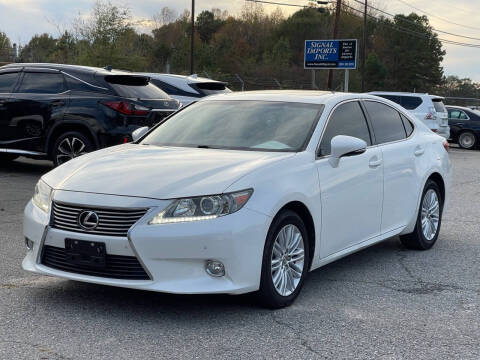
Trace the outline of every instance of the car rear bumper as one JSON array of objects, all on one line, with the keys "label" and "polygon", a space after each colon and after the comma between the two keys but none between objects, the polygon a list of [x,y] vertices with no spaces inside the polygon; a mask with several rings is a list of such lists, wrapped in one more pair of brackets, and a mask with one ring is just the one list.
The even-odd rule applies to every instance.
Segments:
[{"label": "car rear bumper", "polygon": [[[30,201],[25,208],[24,217],[24,236],[33,242],[33,250],[28,250],[22,264],[23,269],[31,272],[74,280],[107,285],[163,292],[183,294],[218,293],[238,294],[254,291],[259,288],[264,243],[271,218],[246,208],[230,215],[211,220],[157,225],[148,225],[148,221],[159,208],[152,209],[130,229],[128,237],[103,236],[57,229],[49,225],[50,217],[39,209]],[[45,264],[43,252],[46,246],[53,247],[58,250],[64,250],[66,238],[99,242],[105,243],[107,254],[134,257],[139,261],[148,276],[145,280],[133,280],[81,274],[74,270],[65,271]],[[225,277],[212,277],[205,272],[206,260],[219,260],[225,265]]]}]

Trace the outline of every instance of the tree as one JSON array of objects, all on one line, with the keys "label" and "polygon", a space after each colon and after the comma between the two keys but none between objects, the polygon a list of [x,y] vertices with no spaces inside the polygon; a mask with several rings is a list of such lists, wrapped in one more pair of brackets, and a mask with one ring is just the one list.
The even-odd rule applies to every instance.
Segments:
[{"label": "tree", "polygon": [[12,46],[10,40],[6,34],[7,33],[1,32],[0,33],[0,61],[10,61],[10,60],[12,53]]},{"label": "tree", "polygon": [[50,35],[46,33],[42,34],[33,36],[29,43],[23,47],[20,53],[20,60],[23,62],[54,62],[54,54],[56,50],[57,44],[57,40]]},{"label": "tree", "polygon": [[223,21],[215,17],[214,13],[210,11],[205,10],[200,13],[197,17],[196,22],[196,30],[199,35],[201,40],[205,43],[209,43],[213,36],[218,30],[221,25],[222,25]]}]

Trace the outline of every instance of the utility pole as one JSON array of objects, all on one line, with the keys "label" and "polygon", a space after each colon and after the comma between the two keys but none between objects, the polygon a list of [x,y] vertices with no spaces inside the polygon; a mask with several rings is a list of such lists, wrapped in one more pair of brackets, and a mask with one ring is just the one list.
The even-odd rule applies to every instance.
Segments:
[{"label": "utility pole", "polygon": [[[341,8],[341,0],[337,0],[335,14],[333,32],[333,40],[337,39],[340,16]],[[327,89],[331,90],[332,88],[333,74],[333,70],[329,69],[327,81]]]},{"label": "utility pole", "polygon": [[195,0],[192,0],[191,19],[191,40],[190,59],[190,74],[194,74],[194,35],[195,27],[194,23],[195,15]]},{"label": "utility pole", "polygon": [[362,92],[365,92],[365,81],[366,71],[365,71],[367,52],[367,9],[368,5],[367,4],[367,0],[364,0],[365,4],[364,5],[363,34],[363,42],[362,63],[362,80],[361,84]]}]

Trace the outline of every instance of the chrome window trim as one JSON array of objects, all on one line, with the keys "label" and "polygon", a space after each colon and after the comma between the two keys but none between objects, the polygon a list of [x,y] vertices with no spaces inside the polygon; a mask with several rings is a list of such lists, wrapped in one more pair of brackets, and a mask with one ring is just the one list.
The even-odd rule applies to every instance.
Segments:
[{"label": "chrome window trim", "polygon": [[[323,136],[326,128],[335,109],[342,104],[354,101],[358,101],[359,102],[364,101],[368,101],[377,102],[387,106],[399,113],[403,115],[409,120],[413,127],[412,133],[407,137],[403,139],[377,144],[373,144],[365,148],[368,149],[386,145],[392,144],[409,140],[413,137],[416,132],[416,127],[415,122],[410,120],[410,114],[406,114],[386,103],[380,100],[367,98],[357,98],[345,100],[335,105],[329,113],[323,129],[321,134],[319,142],[318,142],[315,154],[315,160],[324,159],[330,157],[331,155],[318,156],[318,153]],[[368,119],[367,119],[367,126],[369,126]],[[371,130],[373,133],[373,124]],[[402,122],[403,127],[403,122],[401,118],[400,119]],[[365,119],[366,117],[364,113]]]},{"label": "chrome window trim", "polygon": [[99,86],[94,85],[87,82],[77,77],[66,72],[62,70],[60,71],[63,75],[68,76],[87,85],[92,87],[104,90],[108,90],[110,89]]}]

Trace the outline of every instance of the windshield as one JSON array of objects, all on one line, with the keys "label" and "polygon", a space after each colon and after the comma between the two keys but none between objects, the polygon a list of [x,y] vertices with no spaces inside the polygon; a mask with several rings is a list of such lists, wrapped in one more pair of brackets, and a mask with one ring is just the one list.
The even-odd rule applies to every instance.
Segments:
[{"label": "windshield", "polygon": [[324,105],[298,103],[257,101],[203,101],[191,105],[170,118],[158,127],[140,143],[162,146],[197,147],[245,150],[284,151],[294,152],[302,150],[308,141],[322,111]]}]

